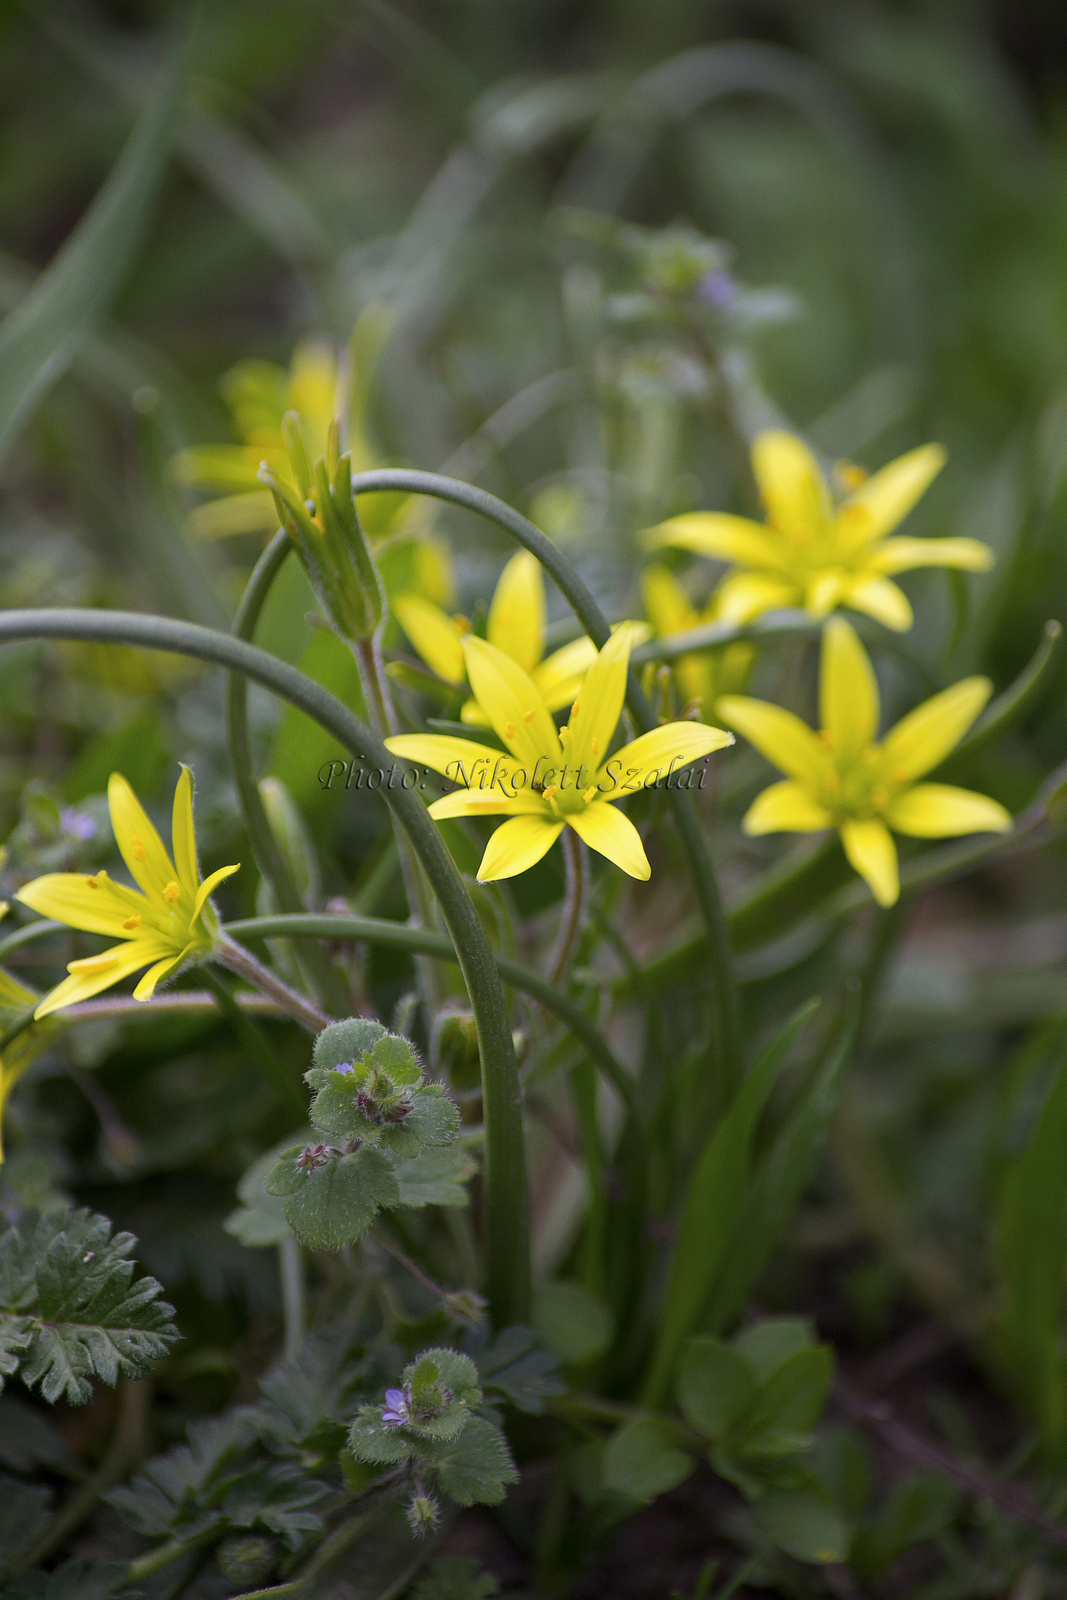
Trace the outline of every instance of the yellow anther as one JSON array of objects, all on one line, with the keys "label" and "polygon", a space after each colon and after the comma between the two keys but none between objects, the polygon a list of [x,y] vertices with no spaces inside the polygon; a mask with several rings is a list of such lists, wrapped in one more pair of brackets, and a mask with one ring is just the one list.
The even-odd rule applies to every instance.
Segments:
[{"label": "yellow anther", "polygon": [[172,880],[165,886],[163,893],[166,901],[172,904],[177,901],[180,895],[180,886],[176,881]]},{"label": "yellow anther", "polygon": [[598,739],[594,737],[591,741],[591,751],[594,756],[598,754],[600,748]]},{"label": "yellow anther", "polygon": [[451,619],[453,627],[461,637],[466,634],[472,632],[472,625],[469,619],[465,616],[461,614],[455,614]]},{"label": "yellow anther", "polygon": [[887,790],[882,786],[877,786],[871,792],[871,801],[873,806],[878,810],[883,810],[888,807],[890,798]]},{"label": "yellow anther", "polygon": [[523,721],[528,724],[533,721],[536,715],[536,709],[529,709],[524,715]]},{"label": "yellow anther", "polygon": [[136,861],[141,862],[145,860],[146,856],[146,849],[141,839],[137,836],[133,836],[130,843],[131,854]]},{"label": "yellow anther", "polygon": [[593,784],[583,794],[583,801],[588,804],[599,792],[597,785]]},{"label": "yellow anther", "polygon": [[559,791],[559,785],[554,783],[546,787],[543,792],[543,797],[546,801],[550,801],[555,794]]},{"label": "yellow anther", "polygon": [[504,729],[505,734],[508,738],[515,736],[516,730],[515,726],[511,721],[505,722]]},{"label": "yellow anther", "polygon": [[839,487],[847,493],[853,493],[861,487],[867,481],[869,474],[863,467],[847,460],[840,460],[835,465],[833,470],[835,479]]},{"label": "yellow anther", "polygon": [[92,889],[96,889],[99,887],[97,878],[94,876],[87,876],[85,880],[86,885]]},{"label": "yellow anther", "polygon": [[124,931],[132,931],[141,926],[141,916],[135,915],[126,919],[122,924]]},{"label": "yellow anther", "polygon": [[571,714],[572,719],[578,715],[580,708],[579,702],[577,699],[573,702]]},{"label": "yellow anther", "polygon": [[570,727],[566,725],[560,729],[560,741],[563,746],[568,745],[572,736]]}]

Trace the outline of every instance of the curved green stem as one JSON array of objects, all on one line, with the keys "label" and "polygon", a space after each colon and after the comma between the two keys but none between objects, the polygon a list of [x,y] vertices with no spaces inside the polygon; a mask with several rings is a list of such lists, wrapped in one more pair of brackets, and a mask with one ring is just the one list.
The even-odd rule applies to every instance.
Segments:
[{"label": "curved green stem", "polygon": [[224,937],[216,948],[215,959],[275,1001],[280,1007],[311,1032],[318,1033],[332,1020],[328,1015],[293,989],[235,942]]},{"label": "curved green stem", "polygon": [[[473,903],[427,809],[415,792],[397,788],[382,792],[408,836],[430,882],[463,973],[479,1038],[486,1136],[485,1221],[488,1296],[494,1323],[524,1320],[529,1306],[529,1217],[520,1090],[509,1014],[493,955]],[[56,609],[37,609],[0,612],[0,641],[46,638],[128,644],[190,656],[245,675],[294,704],[330,732],[350,754],[385,769],[393,763],[383,744],[336,697],[292,666],[242,640],[176,619],[121,612]]]},{"label": "curved green stem", "polygon": [[584,843],[571,828],[564,828],[562,837],[566,874],[566,887],[559,935],[548,966],[548,982],[558,985],[565,977],[569,968],[572,951],[580,930],[585,908],[588,883],[588,866]]},{"label": "curved green stem", "polygon": [[[487,491],[436,474],[407,469],[383,469],[354,475],[353,486],[356,493],[395,491],[423,494],[457,504],[495,523],[537,558],[568,601],[589,637],[600,649],[610,637],[610,627],[588,587],[568,558],[529,520]],[[721,1070],[720,1094],[724,1102],[741,1073],[740,1014],[727,927],[711,855],[692,798],[685,790],[673,789],[666,794],[690,864],[694,890],[705,926],[713,985],[712,1001],[716,1054]],[[656,728],[657,719],[632,670],[628,679],[627,704],[641,733]]]},{"label": "curved green stem", "polygon": [[[227,925],[226,932],[248,938],[299,937],[323,937],[344,938],[382,944],[392,948],[433,955],[441,960],[459,960],[445,935],[433,931],[369,917],[304,914],[241,920]],[[612,1084],[635,1118],[640,1115],[633,1082],[590,1018],[546,980],[508,957],[493,953],[498,973],[503,981],[534,998],[566,1024],[586,1048],[598,1068]]]},{"label": "curved green stem", "polygon": [[[236,672],[229,674],[226,703],[226,723],[229,758],[242,815],[256,865],[271,890],[278,910],[295,914],[307,910],[285,855],[274,836],[256,781],[248,723],[248,693],[246,677]],[[292,548],[287,533],[279,529],[261,555],[252,572],[234,618],[233,632],[236,637],[251,642],[271,587]],[[340,979],[319,947],[310,944],[303,954],[304,975],[314,993],[336,1016],[344,1015],[350,1007]]]}]

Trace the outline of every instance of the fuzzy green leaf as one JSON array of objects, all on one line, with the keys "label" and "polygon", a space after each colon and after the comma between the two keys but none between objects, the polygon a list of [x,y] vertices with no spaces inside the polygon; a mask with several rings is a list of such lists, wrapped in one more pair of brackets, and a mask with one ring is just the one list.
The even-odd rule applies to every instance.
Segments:
[{"label": "fuzzy green leaf", "polygon": [[461,1207],[469,1203],[465,1185],[477,1169],[468,1151],[459,1143],[445,1148],[426,1148],[413,1158],[397,1160],[395,1167],[399,1198],[397,1204],[409,1208],[420,1208],[430,1205]]},{"label": "fuzzy green leaf", "polygon": [[16,1372],[30,1388],[38,1383],[46,1400],[85,1405],[92,1396],[92,1377],[114,1386],[120,1373],[133,1378],[142,1377],[179,1336],[173,1322],[173,1309],[159,1298],[162,1286],[151,1276],[132,1281],[136,1264],[129,1257],[136,1240],[128,1232],[111,1236],[111,1222],[86,1210],[41,1215],[28,1211],[0,1236],[0,1380]]},{"label": "fuzzy green leaf", "polygon": [[475,1503],[495,1504],[503,1499],[506,1485],[518,1481],[518,1475],[506,1441],[500,1429],[481,1416],[472,1416],[455,1440],[450,1443],[438,1458],[437,1467],[441,1489],[460,1505],[468,1506]]},{"label": "fuzzy green leaf", "polygon": [[285,1218],[296,1237],[312,1248],[337,1249],[354,1242],[366,1231],[380,1207],[397,1205],[399,1196],[393,1167],[382,1152],[364,1147],[347,1154],[335,1153],[321,1165],[302,1170],[295,1165],[299,1155],[283,1157],[270,1176],[271,1193],[286,1193]]}]

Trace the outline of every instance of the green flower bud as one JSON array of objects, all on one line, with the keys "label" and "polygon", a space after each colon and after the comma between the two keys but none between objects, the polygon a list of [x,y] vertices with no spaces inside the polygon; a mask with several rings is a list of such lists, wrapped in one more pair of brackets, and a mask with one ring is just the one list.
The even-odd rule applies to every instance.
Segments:
[{"label": "green flower bud", "polygon": [[219,1547],[216,1559],[221,1572],[228,1581],[242,1588],[252,1588],[263,1582],[275,1568],[278,1555],[278,1544],[274,1538],[251,1534],[238,1534],[225,1539]]}]

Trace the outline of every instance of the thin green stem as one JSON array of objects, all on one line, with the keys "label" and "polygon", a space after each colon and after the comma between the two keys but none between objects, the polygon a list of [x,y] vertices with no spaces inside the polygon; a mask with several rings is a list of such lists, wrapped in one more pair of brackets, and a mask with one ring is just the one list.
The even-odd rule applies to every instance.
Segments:
[{"label": "thin green stem", "polygon": [[563,829],[562,840],[566,874],[566,885],[561,923],[556,945],[549,963],[548,980],[554,986],[560,984],[567,974],[573,949],[581,928],[584,913],[588,884],[588,864],[585,845],[570,827]]},{"label": "thin green stem", "polygon": [[[509,1013],[494,958],[475,908],[433,819],[417,794],[399,787],[383,790],[383,797],[399,818],[426,873],[454,947],[466,983],[479,1040],[486,1136],[485,1229],[488,1298],[495,1324],[524,1320],[528,1313],[530,1286],[529,1213],[520,1089]],[[386,769],[393,763],[383,745],[339,699],[297,669],[240,639],[176,619],[100,610],[31,609],[0,612],[0,641],[47,638],[128,644],[190,656],[243,674],[295,705],[331,733],[348,753]],[[330,937],[330,927],[315,930]]]},{"label": "thin green stem", "polygon": [[0,942],[0,961],[4,960],[13,951],[25,945],[59,932],[70,933],[68,925],[49,919],[40,919],[14,931]]},{"label": "thin green stem", "polygon": [[293,1236],[280,1241],[278,1246],[285,1332],[283,1354],[285,1360],[293,1360],[298,1354],[303,1342],[306,1323],[306,1288],[302,1247]]},{"label": "thin green stem", "polygon": [[[236,672],[229,674],[226,703],[226,726],[230,763],[244,823],[255,862],[280,911],[294,913],[307,910],[286,857],[274,834],[257,785],[248,724],[248,690],[246,677]],[[278,530],[256,563],[234,618],[233,633],[238,638],[251,642],[271,587],[292,548],[285,530]],[[325,953],[316,945],[309,945],[302,953],[302,973],[314,997],[322,1002],[337,1017],[347,1014],[349,1004],[340,975],[335,972]]]},{"label": "thin green stem", "polygon": [[211,966],[205,964],[201,969],[204,980],[214,996],[217,1006],[229,1025],[239,1044],[243,1046],[255,1062],[270,1087],[299,1123],[305,1122],[307,1115],[307,1101],[285,1066],[279,1059],[255,1023],[244,1011],[227,985]]},{"label": "thin green stem", "polygon": [[[568,558],[531,522],[489,492],[439,475],[412,470],[383,469],[355,475],[352,483],[356,493],[399,491],[424,494],[460,505],[496,524],[536,557],[568,601],[589,637],[600,649],[610,637],[610,627],[587,585]],[[710,852],[696,809],[688,792],[674,788],[667,795],[690,865],[693,887],[705,926],[712,983],[714,1042],[720,1069],[720,1096],[724,1103],[742,1070],[739,1005],[727,927]],[[658,723],[632,669],[628,678],[627,704],[641,732],[652,731]]]},{"label": "thin green stem", "polygon": [[328,1014],[284,983],[280,978],[232,940],[224,938],[215,949],[216,959],[275,1001],[296,1020],[313,1032],[320,1032],[331,1020]]},{"label": "thin green stem", "polygon": [[[306,914],[298,916],[256,918],[228,923],[226,930],[246,938],[301,937],[323,936],[326,926],[335,931],[334,936],[381,944],[398,949],[431,954],[442,960],[460,960],[444,935],[376,918]],[[493,953],[497,971],[504,982],[533,997],[565,1023],[585,1047],[596,1064],[624,1100],[631,1115],[640,1118],[634,1083],[593,1023],[582,1010],[540,976],[507,957]]]}]

